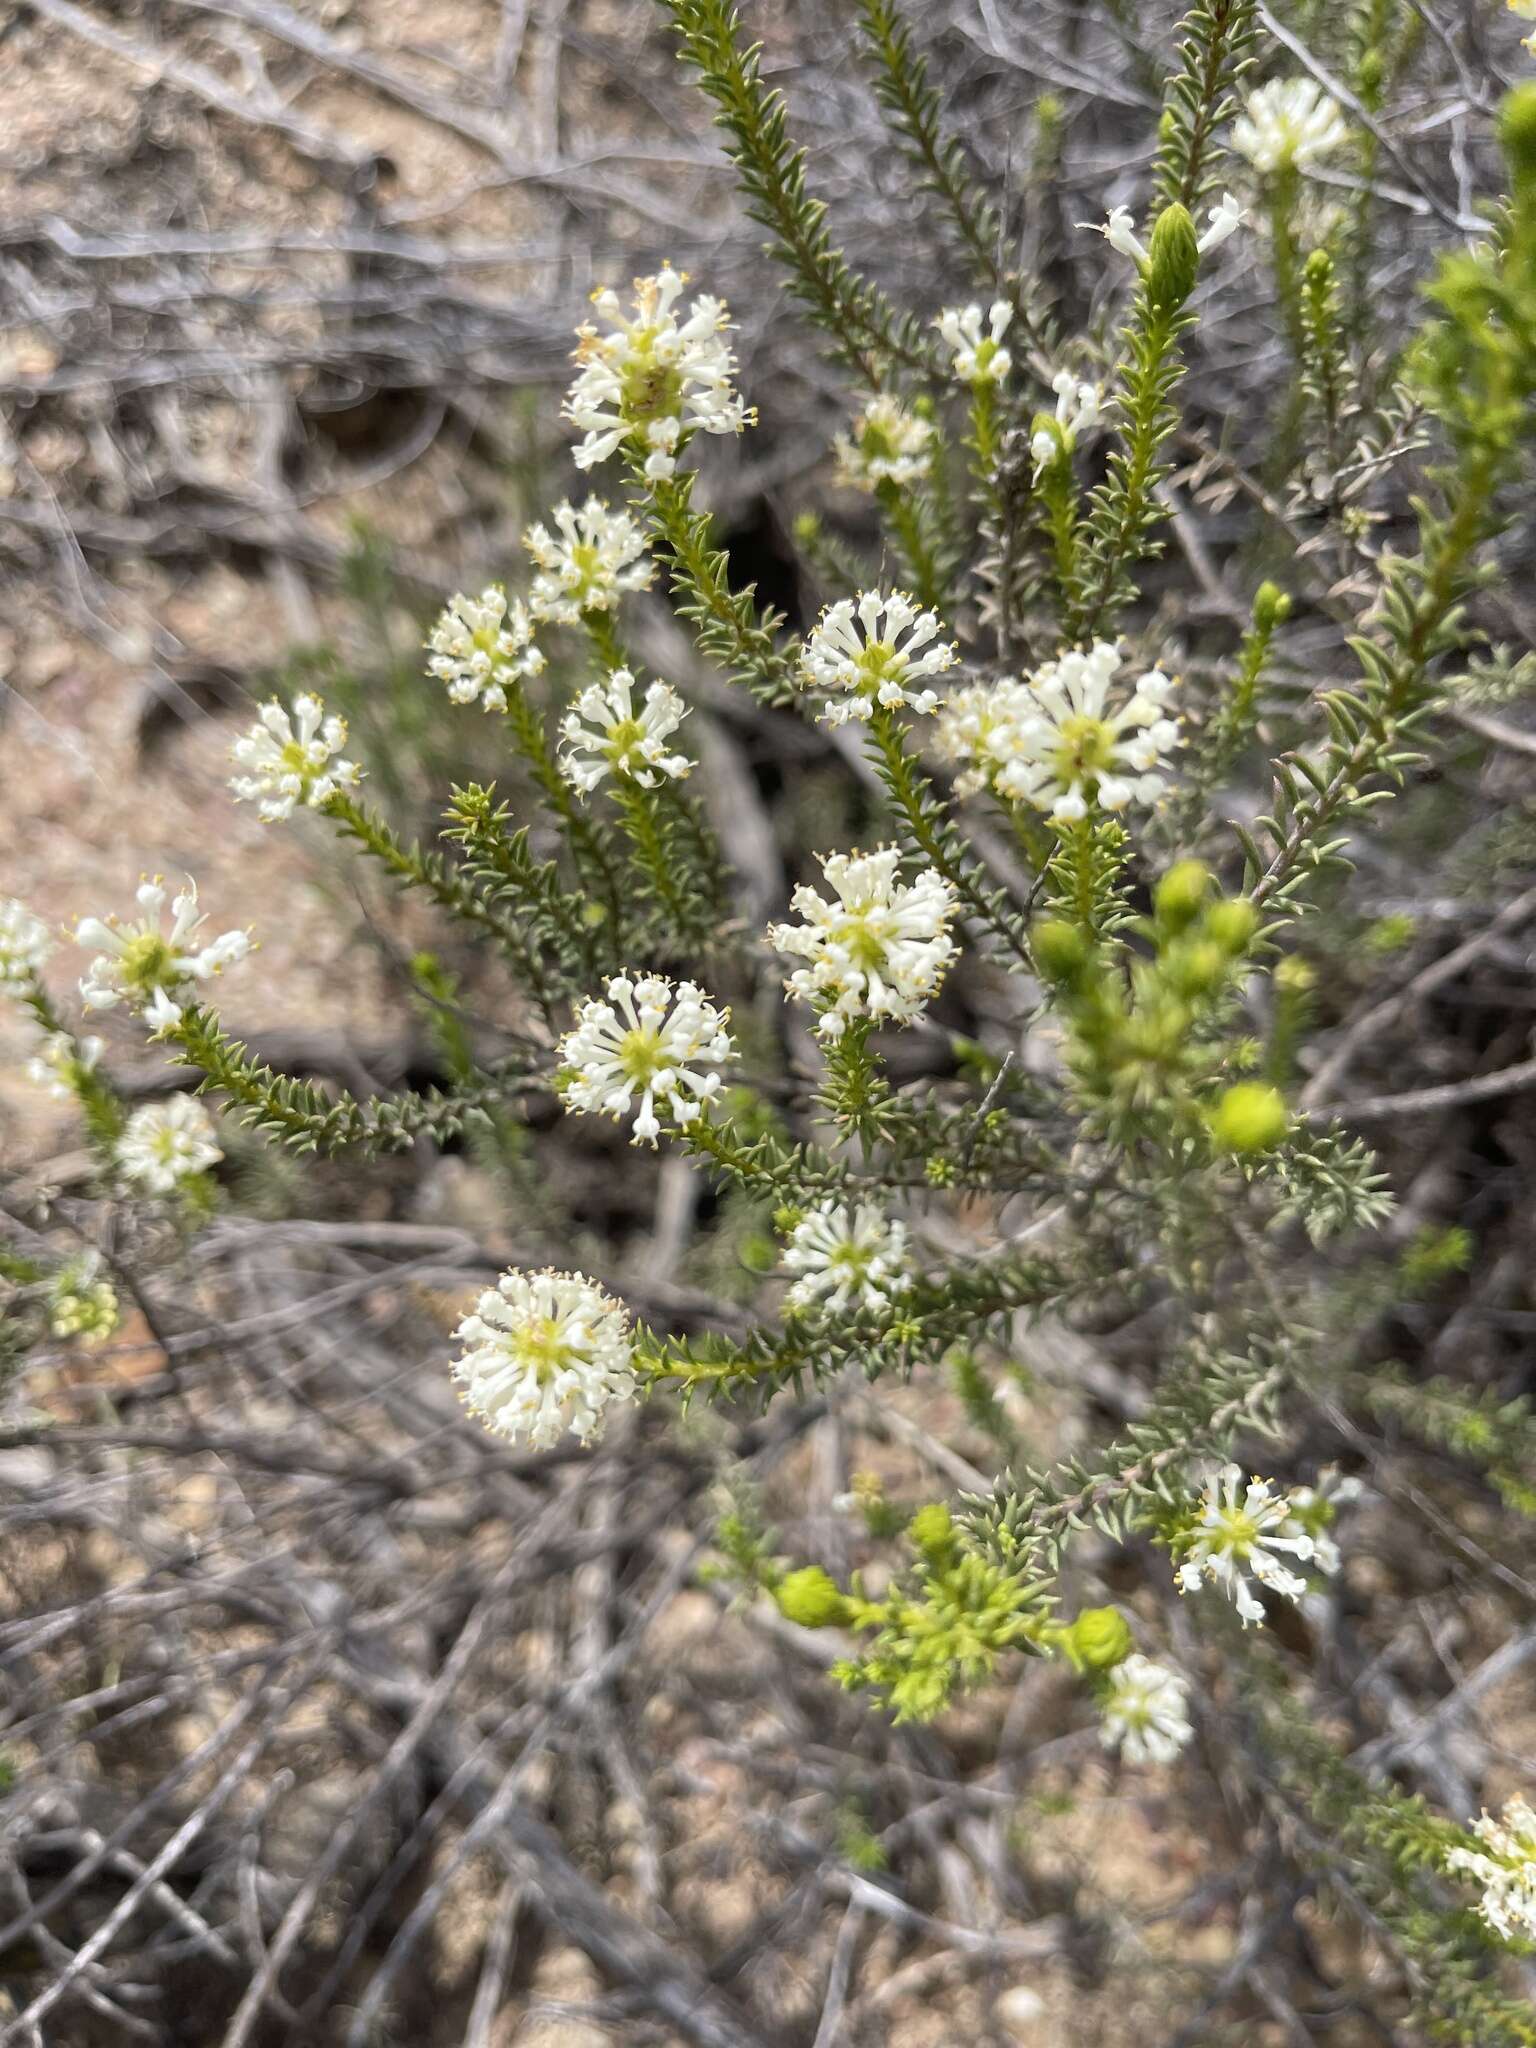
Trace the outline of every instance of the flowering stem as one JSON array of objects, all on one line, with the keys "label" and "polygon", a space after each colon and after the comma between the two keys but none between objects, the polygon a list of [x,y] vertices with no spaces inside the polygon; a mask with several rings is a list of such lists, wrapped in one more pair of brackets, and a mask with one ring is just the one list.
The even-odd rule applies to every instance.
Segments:
[{"label": "flowering stem", "polygon": [[703,89],[717,106],[716,123],[734,137],[733,155],[752,215],[770,233],[772,252],[794,279],[794,289],[814,321],[833,337],[842,360],[873,390],[879,390],[890,361],[925,368],[920,342],[911,321],[898,316],[875,286],[852,270],[828,236],[824,206],[806,195],[804,151],[787,141],[782,94],[762,84],[756,47],[742,50],[739,17],[731,0],[661,0],[677,30],[683,58],[698,72]]},{"label": "flowering stem", "polygon": [[816,1194],[837,1192],[845,1186],[849,1176],[823,1153],[801,1146],[789,1146],[770,1135],[743,1144],[728,1120],[713,1121],[708,1108],[678,1131],[685,1148],[721,1167],[746,1192],[763,1198],[788,1195],[797,1201]]},{"label": "flowering stem", "polygon": [[704,942],[712,935],[718,936],[719,921],[728,911],[730,874],[717,843],[704,818],[700,805],[687,797],[678,782],[668,778],[656,794],[659,803],[664,804],[686,840],[692,867],[692,880],[707,897],[716,921]]},{"label": "flowering stem", "polygon": [[1147,538],[1160,516],[1154,493],[1163,473],[1157,454],[1175,424],[1171,395],[1183,372],[1177,344],[1189,320],[1179,307],[1155,301],[1145,278],[1123,338],[1129,350],[1119,393],[1119,410],[1125,423],[1122,447],[1111,457],[1109,479],[1095,492],[1090,516],[1087,558],[1076,577],[1068,610],[1069,635],[1076,641],[1102,637],[1102,626],[1135,592],[1127,571],[1148,550]]},{"label": "flowering stem", "polygon": [[1036,493],[1045,513],[1044,525],[1051,541],[1057,584],[1063,606],[1069,605],[1079,577],[1079,535],[1077,495],[1069,450],[1064,445],[1045,467],[1036,485]]},{"label": "flowering stem", "polygon": [[618,636],[613,612],[607,610],[586,609],[581,612],[581,619],[601,670],[607,674],[630,665]]},{"label": "flowering stem", "polygon": [[836,1038],[822,1042],[826,1076],[818,1098],[838,1130],[854,1132],[858,1136],[865,1168],[871,1165],[873,1148],[889,1121],[892,1094],[878,1058],[870,1049],[871,1022],[866,1019],[853,1022]]},{"label": "flowering stem", "polygon": [[756,610],[753,585],[738,593],[731,589],[727,554],[710,545],[710,516],[692,511],[693,474],[650,480],[637,470],[635,478],[639,494],[634,501],[670,557],[672,583],[682,615],[693,623],[699,647],[767,703],[783,705],[794,699],[793,657],[775,643],[772,630],[783,621],[777,613]]},{"label": "flowering stem", "polygon": [[658,820],[656,793],[644,788],[627,775],[617,772],[612,781],[613,795],[620,809],[623,825],[657,900],[680,938],[689,945],[703,943],[700,921],[677,883],[678,864],[668,851]]},{"label": "flowering stem", "polygon": [[506,715],[518,748],[552,809],[563,823],[576,864],[598,888],[605,901],[615,946],[619,945],[624,927],[621,890],[618,875],[603,837],[578,804],[572,787],[561,773],[549,746],[543,723],[519,681],[511,678],[506,684]]},{"label": "flowering stem", "polygon": [[127,1116],[125,1104],[107,1079],[80,1058],[80,1040],[59,1015],[36,973],[28,975],[26,988],[20,999],[48,1039],[66,1038],[71,1048],[71,1060],[59,1076],[69,1087],[79,1105],[90,1142],[103,1162],[110,1164]]},{"label": "flowering stem", "polygon": [[949,821],[944,804],[935,796],[931,783],[906,753],[903,730],[890,711],[877,705],[868,725],[877,767],[904,824],[910,842],[955,889],[970,923],[1002,940],[1027,967],[1033,964],[1024,919],[1008,908],[1000,892],[990,888],[977,872],[975,863]]},{"label": "flowering stem", "polygon": [[878,500],[893,528],[919,601],[925,607],[943,611],[946,603],[946,581],[942,575],[925,531],[921,505],[916,495],[886,479],[878,487]]},{"label": "flowering stem", "polygon": [[440,906],[495,937],[538,1001],[546,1002],[548,994],[539,960],[519,927],[485,903],[461,876],[439,856],[402,842],[379,815],[366,809],[345,791],[337,790],[321,806],[324,814],[336,821],[345,835],[355,840],[397,880],[432,896]]}]

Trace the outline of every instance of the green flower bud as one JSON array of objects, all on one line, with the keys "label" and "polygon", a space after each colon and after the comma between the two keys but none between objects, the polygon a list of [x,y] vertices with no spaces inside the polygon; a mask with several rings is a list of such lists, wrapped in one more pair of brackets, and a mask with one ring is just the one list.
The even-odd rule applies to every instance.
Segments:
[{"label": "green flower bud", "polygon": [[1227,1089],[1207,1115],[1215,1143],[1224,1150],[1246,1155],[1269,1151],[1283,1140],[1290,1126],[1290,1116],[1280,1092],[1269,1084],[1245,1081]]},{"label": "green flower bud", "polygon": [[1292,599],[1272,581],[1265,580],[1254,595],[1253,620],[1255,628],[1266,635],[1271,633],[1289,618],[1292,608]]},{"label": "green flower bud", "polygon": [[1195,940],[1178,947],[1168,958],[1165,969],[1169,983],[1180,996],[1191,999],[1214,993],[1221,985],[1228,971],[1229,955],[1212,941]]},{"label": "green flower bud", "polygon": [[1199,860],[1185,859],[1169,869],[1157,885],[1154,901],[1156,917],[1160,924],[1174,931],[1182,930],[1191,923],[1203,907],[1212,883],[1211,871]]},{"label": "green flower bud", "polygon": [[1251,902],[1244,898],[1223,900],[1212,906],[1204,918],[1203,933],[1232,957],[1242,954],[1251,942],[1258,926],[1258,914]]},{"label": "green flower bud", "polygon": [[1078,1672],[1106,1671],[1123,1662],[1133,1649],[1133,1637],[1128,1623],[1118,1608],[1111,1606],[1084,1610],[1071,1625],[1063,1629],[1059,1638],[1063,1652]]},{"label": "green flower bud", "polygon": [[1090,957],[1089,943],[1078,929],[1063,920],[1045,920],[1034,928],[1032,940],[1036,962],[1042,974],[1049,980],[1072,986],[1080,983]]},{"label": "green flower bud", "polygon": [[798,1625],[813,1629],[835,1625],[846,1617],[848,1602],[827,1572],[819,1566],[808,1566],[788,1574],[773,1590],[773,1596],[784,1618]]},{"label": "green flower bud", "polygon": [[817,514],[808,511],[798,514],[794,520],[792,530],[793,536],[797,543],[803,546],[813,546],[821,536],[822,522]]},{"label": "green flower bud", "polygon": [[1152,301],[1165,310],[1175,310],[1182,306],[1192,290],[1198,274],[1199,256],[1196,229],[1188,210],[1175,201],[1161,212],[1152,231],[1148,249],[1147,284]]},{"label": "green flower bud", "polygon": [[940,1558],[954,1546],[954,1524],[948,1507],[940,1502],[921,1508],[913,1517],[906,1532],[913,1545],[931,1558]]},{"label": "green flower bud", "polygon": [[1276,989],[1290,995],[1304,994],[1316,985],[1316,974],[1309,962],[1294,954],[1281,961],[1276,968],[1273,977]]}]

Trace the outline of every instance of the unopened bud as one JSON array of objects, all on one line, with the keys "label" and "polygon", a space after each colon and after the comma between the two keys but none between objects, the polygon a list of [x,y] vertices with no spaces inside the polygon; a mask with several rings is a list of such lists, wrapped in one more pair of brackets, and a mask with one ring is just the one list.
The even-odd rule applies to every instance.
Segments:
[{"label": "unopened bud", "polygon": [[1279,1091],[1266,1083],[1247,1082],[1228,1087],[1208,1114],[1212,1137],[1220,1148],[1244,1156],[1271,1150],[1283,1140],[1290,1126],[1289,1112]]},{"label": "unopened bud", "polygon": [[1178,310],[1194,288],[1199,266],[1198,240],[1194,223],[1187,209],[1175,201],[1161,212],[1152,231],[1148,249],[1147,284],[1152,301],[1165,310]]},{"label": "unopened bud", "polygon": [[846,1617],[847,1601],[827,1572],[819,1566],[808,1566],[788,1574],[773,1590],[773,1596],[784,1618],[798,1625],[813,1629],[834,1625]]}]

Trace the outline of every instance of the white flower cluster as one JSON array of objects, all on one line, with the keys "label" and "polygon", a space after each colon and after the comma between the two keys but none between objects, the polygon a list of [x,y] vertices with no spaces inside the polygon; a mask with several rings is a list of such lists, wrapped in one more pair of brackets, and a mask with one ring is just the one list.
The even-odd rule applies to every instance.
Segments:
[{"label": "white flower cluster", "polygon": [[72,1100],[76,1092],[72,1082],[75,1073],[88,1073],[94,1069],[104,1048],[102,1040],[94,1035],[75,1040],[67,1031],[49,1033],[36,1053],[28,1059],[24,1070],[29,1080],[43,1088],[56,1100]]},{"label": "white flower cluster", "polygon": [[567,501],[556,506],[552,515],[558,534],[537,522],[524,533],[524,546],[538,568],[529,594],[529,609],[535,620],[567,625],[579,625],[583,613],[615,610],[621,594],[647,588],[654,578],[654,566],[647,554],[647,540],[638,522],[624,510],[614,510],[594,495],[578,508]]},{"label": "white flower cluster", "polygon": [[533,1273],[505,1271],[458,1326],[455,1336],[466,1347],[452,1368],[467,1408],[497,1434],[524,1439],[535,1449],[553,1448],[568,1431],[585,1444],[600,1432],[609,1403],[632,1397],[636,1389],[628,1317],[624,1305],[582,1274],[550,1270]]},{"label": "white flower cluster", "polygon": [[1243,113],[1234,124],[1231,137],[1232,148],[1264,175],[1309,165],[1348,141],[1350,131],[1337,104],[1309,77],[1272,81],[1248,95]]},{"label": "white flower cluster", "polygon": [[856,489],[874,493],[884,483],[904,485],[920,481],[927,471],[932,455],[936,431],[932,421],[908,410],[892,397],[883,394],[868,401],[850,433],[836,435],[833,446],[839,481]]},{"label": "white flower cluster", "polygon": [[725,337],[732,326],[723,300],[699,295],[680,322],[673,308],[688,279],[667,264],[658,275],[634,281],[634,317],[626,320],[618,293],[604,288],[593,295],[594,308],[611,330],[605,334],[589,323],[579,328],[575,359],[579,368],[562,411],[584,436],[573,457],[583,471],[607,459],[626,443],[644,458],[644,473],[653,479],[671,477],[684,438],[696,428],[712,434],[738,433],[756,418],[732,386],[737,362]]},{"label": "white flower cluster", "polygon": [[1283,1561],[1280,1552],[1328,1569],[1313,1538],[1298,1519],[1298,1507],[1305,1506],[1294,1494],[1274,1492],[1271,1482],[1255,1477],[1245,1484],[1238,1466],[1226,1466],[1206,1487],[1198,1517],[1190,1533],[1175,1579],[1181,1592],[1195,1591],[1207,1580],[1217,1584],[1234,1605],[1244,1626],[1264,1620],[1264,1608],[1253,1587],[1257,1585],[1288,1599],[1299,1600],[1306,1591],[1306,1581]]},{"label": "white flower cluster", "polygon": [[[1118,206],[1110,210],[1102,227],[1097,229],[1117,252],[1132,259],[1143,270],[1150,260],[1148,250],[1136,234],[1134,219],[1128,207]],[[1243,210],[1231,193],[1224,193],[1217,205],[1210,209],[1207,228],[1197,239],[1197,253],[1202,258],[1211,253],[1224,242],[1243,224],[1245,217]]]},{"label": "white flower cluster", "polygon": [[830,901],[806,884],[796,888],[790,904],[803,923],[770,925],[766,937],[774,951],[806,961],[787,978],[787,991],[819,1008],[818,1033],[826,1039],[839,1039],[852,1019],[865,1017],[906,1024],[916,1019],[941,984],[957,948],[949,928],[957,907],[954,889],[934,868],[925,869],[910,886],[896,880],[902,855],[896,846],[870,852],[817,856],[834,895]]},{"label": "white flower cluster", "polygon": [[632,1141],[655,1144],[662,1126],[657,1106],[678,1126],[694,1122],[723,1086],[719,1068],[735,1057],[735,1044],[728,1031],[729,1011],[716,1008],[692,981],[675,985],[660,976],[620,976],[606,982],[606,1001],[594,998],[582,1003],[575,1028],[562,1039],[559,1050],[561,1073],[557,1086],[567,1108],[617,1118],[630,1112],[638,1095]]},{"label": "white flower cluster", "polygon": [[1340,1508],[1360,1498],[1364,1490],[1359,1480],[1331,1470],[1320,1475],[1316,1486],[1303,1485],[1293,1488],[1290,1493],[1291,1515],[1287,1533],[1301,1532],[1311,1537],[1314,1546],[1312,1562],[1323,1575],[1332,1576],[1339,1570],[1342,1558],[1332,1527]]},{"label": "white flower cluster", "polygon": [[855,1308],[874,1314],[885,1314],[912,1284],[905,1266],[907,1235],[905,1226],[869,1203],[847,1204],[829,1197],[807,1212],[793,1228],[781,1263],[797,1277],[786,1293],[786,1306],[800,1311],[815,1310],[836,1314]]},{"label": "white flower cluster", "polygon": [[181,1016],[182,999],[197,984],[247,956],[252,947],[248,930],[232,930],[203,945],[197,942],[207,916],[199,912],[196,885],[189,877],[186,888],[172,900],[170,929],[162,929],[162,919],[168,893],[160,877],[143,881],[135,894],[141,916],[128,924],[114,917],[81,919],[74,935],[80,946],[99,949],[78,986],[87,1009],[108,1009],[125,1002],[157,1031],[175,1024]]},{"label": "white flower cluster", "polygon": [[475,599],[461,593],[454,595],[434,626],[426,644],[431,654],[427,671],[446,685],[451,701],[459,705],[479,702],[487,712],[506,709],[508,683],[542,673],[546,659],[533,640],[533,620],[522,601],[509,601],[504,588],[492,584]]},{"label": "white flower cluster", "polygon": [[1165,704],[1177,681],[1154,668],[1138,677],[1127,700],[1116,710],[1109,709],[1109,689],[1123,663],[1117,642],[1095,642],[1087,652],[1069,650],[1026,677],[968,686],[951,696],[936,727],[935,746],[946,759],[963,765],[956,786],[963,795],[983,788],[1069,823],[1084,818],[1093,802],[1110,811],[1154,803],[1165,790],[1164,765],[1181,738],[1177,722],[1166,715]]},{"label": "white flower cluster", "polygon": [[939,700],[933,690],[912,688],[915,683],[948,670],[959,659],[955,645],[938,640],[943,626],[935,612],[919,608],[905,592],[865,592],[827,606],[806,640],[801,656],[801,679],[806,687],[820,690],[830,699],[822,715],[827,723],[838,726],[851,720],[868,722],[877,706],[927,713],[935,709]]},{"label": "white flower cluster", "polygon": [[1181,1674],[1139,1653],[1132,1653],[1108,1671],[1101,1703],[1100,1739],[1105,1748],[1116,1749],[1130,1764],[1160,1764],[1172,1762],[1193,1737],[1187,1707],[1189,1683]]},{"label": "white flower cluster", "polygon": [[1485,1923],[1504,1940],[1536,1941],[1536,1811],[1522,1795],[1508,1799],[1498,1820],[1485,1811],[1471,1829],[1484,1847],[1479,1851],[1454,1847],[1445,1857],[1449,1867],[1466,1872],[1484,1888],[1478,1910]]},{"label": "white flower cluster", "polygon": [[170,1194],[183,1182],[217,1164],[225,1156],[215,1139],[213,1122],[204,1104],[196,1097],[184,1094],[137,1109],[129,1118],[116,1147],[116,1163],[124,1179],[152,1194]]},{"label": "white flower cluster", "polygon": [[16,898],[0,898],[0,991],[12,994],[24,994],[35,976],[46,963],[54,949],[54,942],[46,924]]},{"label": "white flower cluster", "polygon": [[1099,386],[1077,377],[1064,368],[1053,376],[1052,387],[1057,397],[1054,424],[1044,423],[1037,426],[1031,438],[1031,452],[1037,474],[1060,455],[1070,455],[1076,447],[1078,437],[1098,425],[1102,416],[1102,394]]},{"label": "white flower cluster", "polygon": [[[986,312],[977,304],[943,310],[934,323],[953,357],[952,369],[957,379],[972,386],[1000,384],[1009,376],[1013,359],[1002,343],[1015,312],[1010,302],[998,300]],[[984,318],[988,331],[982,332]]]},{"label": "white flower cluster", "polygon": [[627,668],[613,670],[605,682],[594,683],[584,690],[564,717],[561,728],[565,749],[560,760],[563,774],[582,794],[588,794],[610,773],[651,789],[664,778],[681,779],[689,774],[693,764],[686,756],[667,751],[666,740],[679,726],[689,710],[678,692],[664,681],[650,683],[638,714],[634,704],[635,677]]},{"label": "white flower cluster", "polygon": [[362,769],[340,756],[348,731],[342,718],[327,714],[320,698],[303,692],[294,699],[291,712],[274,699],[260,708],[257,723],[231,746],[231,759],[244,772],[231,777],[230,786],[236,799],[256,802],[263,823],[288,819],[297,805],[320,808],[337,790],[354,787],[361,781]]},{"label": "white flower cluster", "polygon": [[[1508,0],[1508,7],[1520,18],[1536,21],[1536,0]],[[1536,31],[1522,39],[1523,45],[1530,54],[1536,55]]]}]

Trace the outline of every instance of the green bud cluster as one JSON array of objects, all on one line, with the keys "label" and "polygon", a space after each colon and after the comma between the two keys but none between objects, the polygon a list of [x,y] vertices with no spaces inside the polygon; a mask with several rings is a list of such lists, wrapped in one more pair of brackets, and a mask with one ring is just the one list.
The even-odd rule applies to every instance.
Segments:
[{"label": "green bud cluster", "polygon": [[[1260,920],[1248,899],[1217,897],[1209,870],[1188,859],[1168,870],[1154,889],[1152,915],[1132,927],[1152,950],[1129,957],[1118,942],[1095,941],[1066,920],[1046,920],[1033,933],[1036,961],[1068,1022],[1070,1067],[1086,1104],[1099,1114],[1107,1134],[1122,1140],[1161,1133],[1169,1141],[1210,1125],[1207,1107],[1211,1086],[1236,1058],[1237,1046],[1222,1041],[1216,1028],[1243,978]],[[1229,1120],[1254,1122],[1253,1084],[1240,1084]],[[1256,1148],[1217,1132],[1218,1148],[1238,1151]]]}]

